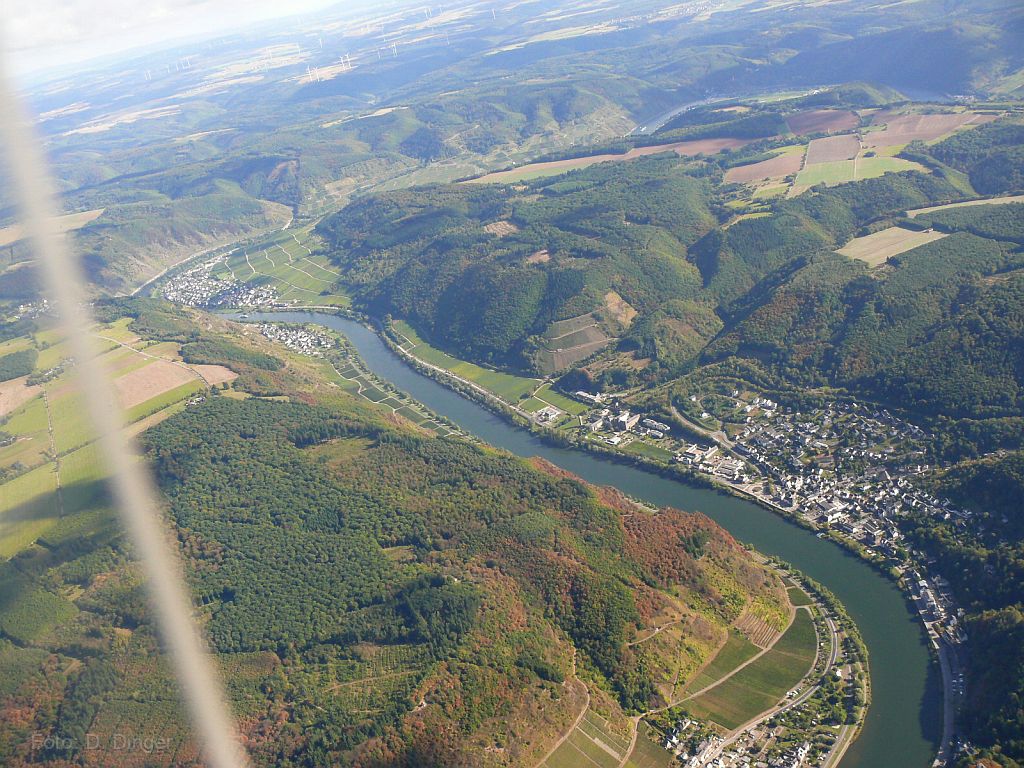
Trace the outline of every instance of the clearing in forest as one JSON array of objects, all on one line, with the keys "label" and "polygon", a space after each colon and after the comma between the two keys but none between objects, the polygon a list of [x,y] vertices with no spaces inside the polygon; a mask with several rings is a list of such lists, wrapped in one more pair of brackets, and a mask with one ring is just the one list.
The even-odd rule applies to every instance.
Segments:
[{"label": "clearing in forest", "polygon": [[885,263],[890,258],[946,236],[945,234],[932,230],[918,231],[897,227],[891,227],[874,233],[854,239],[841,248],[837,252],[848,257],[863,261],[872,267],[877,267]]}]

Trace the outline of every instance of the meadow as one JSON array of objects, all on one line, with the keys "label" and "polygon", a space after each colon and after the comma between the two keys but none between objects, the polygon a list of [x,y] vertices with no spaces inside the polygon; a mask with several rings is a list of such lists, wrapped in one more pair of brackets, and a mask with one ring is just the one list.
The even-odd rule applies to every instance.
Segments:
[{"label": "meadow", "polygon": [[899,227],[892,227],[854,239],[841,248],[837,252],[848,257],[862,261],[874,268],[886,263],[890,258],[946,236],[941,232],[912,230]]},{"label": "meadow", "polygon": [[813,664],[816,652],[817,637],[811,616],[806,609],[798,609],[792,623],[772,649],[747,666],[706,693],[688,702],[686,707],[692,715],[698,718],[711,720],[731,731],[778,704],[789,690],[797,685]]},{"label": "meadow", "polygon": [[541,380],[519,376],[481,367],[473,363],[460,360],[424,342],[405,321],[394,321],[393,328],[411,343],[404,346],[404,350],[425,362],[447,370],[482,387],[510,404],[516,404],[520,399],[530,395],[542,384]]}]

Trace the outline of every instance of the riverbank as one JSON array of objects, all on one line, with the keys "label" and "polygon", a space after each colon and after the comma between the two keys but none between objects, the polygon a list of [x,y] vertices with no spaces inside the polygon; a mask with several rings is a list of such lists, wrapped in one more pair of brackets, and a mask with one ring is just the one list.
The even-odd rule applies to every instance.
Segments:
[{"label": "riverbank", "polygon": [[509,418],[412,367],[408,359],[389,348],[380,335],[350,313],[332,307],[329,314],[304,312],[300,309],[265,314],[250,310],[252,320],[303,323],[316,322],[346,335],[371,371],[484,442],[524,457],[538,456],[594,484],[611,486],[654,507],[666,506],[702,512],[759,551],[786,561],[810,578],[828,587],[840,600],[860,630],[871,657],[872,704],[866,715],[862,731],[843,759],[844,768],[900,768],[931,765],[939,739],[938,726],[941,720],[941,688],[915,613],[908,611],[906,598],[894,583],[860,558],[758,504],[734,494],[678,482],[677,478],[635,464],[609,460],[611,456],[551,443],[538,434],[511,425]]}]

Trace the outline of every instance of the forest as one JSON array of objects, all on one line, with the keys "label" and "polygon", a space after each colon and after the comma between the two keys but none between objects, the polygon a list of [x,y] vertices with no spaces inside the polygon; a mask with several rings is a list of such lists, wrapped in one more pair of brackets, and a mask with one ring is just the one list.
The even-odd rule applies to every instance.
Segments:
[{"label": "forest", "polygon": [[[540,371],[553,322],[592,315],[613,342],[597,359],[594,387],[662,384],[695,367],[739,357],[796,386],[834,386],[927,418],[995,424],[1024,417],[1024,363],[1021,352],[1024,253],[1018,205],[985,205],[937,210],[910,220],[904,212],[962,199],[963,190],[939,174],[906,172],[811,191],[771,203],[766,213],[735,219],[728,206],[731,187],[722,183],[719,162],[662,155],[606,164],[514,185],[439,185],[371,196],[324,220],[319,227],[357,305],[372,315],[405,318],[431,343],[457,356],[515,370]],[[1020,125],[1011,117],[912,151],[966,172],[1020,138]],[[881,271],[833,252],[851,239],[899,222],[916,229],[931,227],[950,236],[896,256]],[[628,321],[612,316],[604,306],[609,290],[619,294],[636,316]],[[686,112],[678,120],[696,127],[730,113],[709,109]],[[949,450],[977,451],[981,444],[957,438]]]},{"label": "forest", "polygon": [[960,463],[945,471],[935,486],[973,514],[966,526],[924,518],[910,521],[907,529],[913,541],[934,557],[941,559],[957,594],[967,609],[965,624],[971,651],[968,657],[969,681],[965,725],[973,740],[988,748],[983,754],[1004,765],[1024,763],[1024,704],[1019,697],[1024,685],[1024,594],[1020,586],[1024,581],[1024,508],[1019,504],[1024,495],[1024,453],[1017,451],[1005,455]]}]

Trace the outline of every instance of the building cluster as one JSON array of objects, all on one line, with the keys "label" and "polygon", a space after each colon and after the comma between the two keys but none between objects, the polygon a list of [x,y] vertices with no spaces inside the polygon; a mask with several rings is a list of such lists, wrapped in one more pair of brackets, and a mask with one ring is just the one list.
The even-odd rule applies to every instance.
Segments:
[{"label": "building cluster", "polygon": [[280,303],[275,289],[271,286],[250,284],[232,279],[224,279],[214,275],[214,270],[226,257],[222,255],[208,260],[196,266],[172,276],[165,283],[162,290],[163,297],[169,301],[195,307],[250,307],[274,305]]},{"label": "building cluster", "polygon": [[694,444],[688,444],[685,449],[675,453],[674,460],[698,471],[721,478],[733,483],[749,483],[751,479],[746,464],[742,461],[721,452],[718,444],[707,447]]},{"label": "building cluster", "polygon": [[[811,525],[857,543],[866,554],[903,564],[909,556],[917,565],[904,571],[904,583],[926,629],[932,646],[944,659],[943,672],[947,695],[960,702],[965,696],[961,657],[965,637],[961,612],[945,579],[931,571],[921,553],[908,552],[899,525],[908,516],[926,516],[952,523],[953,530],[966,529],[972,514],[923,489],[919,479],[933,470],[925,463],[923,447],[930,437],[920,427],[903,421],[886,410],[851,402],[833,402],[809,412],[791,411],[764,397],[742,398],[737,390],[732,392],[733,412],[724,420],[730,423],[731,440],[720,433],[711,445],[693,444],[670,435],[669,428],[598,395],[577,392],[577,398],[595,407],[579,418],[582,426],[601,434],[606,443],[623,446],[635,440],[648,441],[672,453],[676,462],[727,483],[750,496],[800,518]],[[759,765],[745,760],[750,753],[738,742],[716,752],[713,761],[701,760],[698,753],[688,756],[683,764],[695,766],[728,766]],[[793,754],[771,755],[767,767],[801,765],[807,761],[798,748]],[[687,409],[695,414],[703,409],[697,396],[690,396]],[[706,408],[701,419],[711,418]]]},{"label": "building cluster", "polygon": [[591,433],[602,434],[604,441],[613,446],[624,445],[632,438],[645,437],[660,441],[666,437],[671,429],[669,425],[644,416],[640,413],[635,413],[617,403],[605,405],[605,396],[601,394],[594,395],[586,392],[577,392],[576,397],[599,407],[588,414],[588,419],[581,421]]},{"label": "building cluster", "polygon": [[291,350],[307,356],[323,357],[323,350],[334,348],[336,344],[335,340],[323,333],[303,327],[298,326],[263,323],[258,326],[260,333],[268,339],[282,345]]},{"label": "building cluster", "polygon": [[31,319],[50,314],[50,306],[48,300],[44,298],[34,302],[19,305],[17,312],[7,318],[12,321],[16,321],[22,319]]}]

